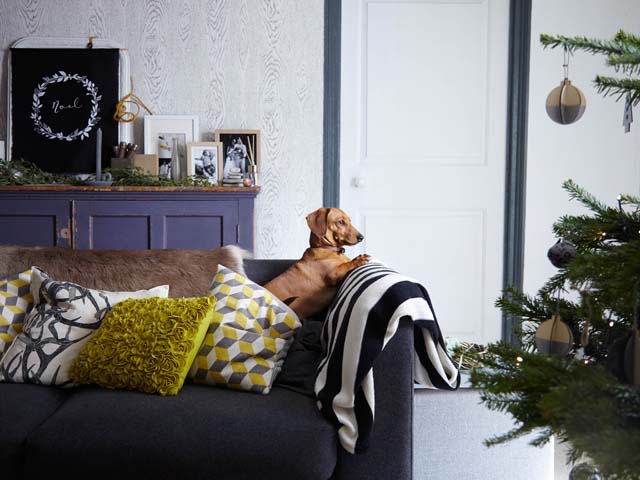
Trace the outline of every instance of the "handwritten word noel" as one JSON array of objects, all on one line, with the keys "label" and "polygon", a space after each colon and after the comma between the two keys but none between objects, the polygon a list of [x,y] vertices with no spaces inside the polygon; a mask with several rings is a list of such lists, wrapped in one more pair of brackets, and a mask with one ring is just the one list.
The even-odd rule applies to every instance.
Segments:
[{"label": "handwritten word noel", "polygon": [[54,114],[58,114],[60,111],[68,109],[79,109],[83,106],[79,103],[79,99],[80,98],[76,97],[73,102],[73,103],[68,105],[60,104],[59,100],[52,102],[52,107]]}]

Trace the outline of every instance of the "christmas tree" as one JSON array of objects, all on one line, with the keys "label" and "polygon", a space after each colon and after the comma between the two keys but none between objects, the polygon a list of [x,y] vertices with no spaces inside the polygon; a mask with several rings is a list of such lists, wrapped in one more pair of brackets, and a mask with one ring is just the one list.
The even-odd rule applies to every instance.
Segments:
[{"label": "christmas tree", "polygon": [[[640,199],[629,195],[619,195],[616,206],[605,205],[570,180],[563,184],[571,198],[580,202],[592,212],[588,215],[563,216],[553,226],[554,233],[563,239],[563,249],[575,244],[572,255],[557,258],[552,248],[549,255],[561,268],[533,297],[512,288],[505,290],[496,303],[503,311],[523,319],[519,331],[520,345],[514,346],[503,343],[490,344],[485,352],[474,357],[482,365],[471,372],[471,385],[481,390],[482,401],[491,409],[510,413],[516,421],[515,429],[486,441],[489,446],[533,432],[537,434],[534,445],[545,444],[553,435],[568,444],[570,459],[575,461],[586,454],[606,478],[629,479],[640,477],[640,388],[637,384],[640,377],[640,337],[637,332],[640,322]],[[575,341],[559,338],[560,325],[566,325]],[[551,354],[564,340],[566,344],[563,354]],[[554,328],[544,330],[545,321]]]},{"label": "christmas tree", "polygon": [[[640,479],[640,198],[620,194],[615,205],[606,205],[570,180],[563,185],[572,199],[579,201],[590,210],[590,214],[561,217],[553,226],[554,233],[568,243],[557,244],[548,254],[559,270],[533,297],[513,288],[505,290],[495,304],[505,312],[523,320],[518,327],[519,346],[497,343],[471,354],[470,363],[478,365],[471,373],[471,385],[481,390],[482,401],[491,409],[510,413],[516,421],[512,431],[485,441],[489,446],[535,432],[534,445],[543,445],[553,436],[567,444],[571,462],[586,455],[606,479]],[[626,99],[626,119],[631,117],[631,108],[640,102],[640,37],[620,31],[610,40],[544,35],[540,39],[545,48],[563,47],[569,53],[579,50],[606,55],[608,65],[625,74],[626,79],[598,75],[594,82],[599,93]]]}]

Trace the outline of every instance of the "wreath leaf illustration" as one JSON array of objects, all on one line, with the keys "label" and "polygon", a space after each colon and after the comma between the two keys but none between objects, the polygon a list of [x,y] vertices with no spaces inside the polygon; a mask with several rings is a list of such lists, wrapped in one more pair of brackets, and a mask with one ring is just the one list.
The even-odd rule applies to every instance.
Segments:
[{"label": "wreath leaf illustration", "polygon": [[[34,122],[36,132],[51,140],[72,141],[76,139],[84,140],[89,137],[89,133],[101,118],[98,115],[100,110],[99,105],[102,96],[98,94],[98,89],[94,83],[85,76],[81,76],[77,74],[70,75],[61,70],[49,77],[43,77],[43,82],[37,86],[33,93],[32,110],[30,117]],[[91,97],[91,104],[92,106],[89,118],[85,127],[81,129],[76,129],[71,133],[66,135],[61,132],[54,132],[47,124],[42,121],[41,112],[42,105],[39,99],[45,95],[48,85],[55,83],[61,83],[70,81],[75,80],[87,89],[86,95]]]}]

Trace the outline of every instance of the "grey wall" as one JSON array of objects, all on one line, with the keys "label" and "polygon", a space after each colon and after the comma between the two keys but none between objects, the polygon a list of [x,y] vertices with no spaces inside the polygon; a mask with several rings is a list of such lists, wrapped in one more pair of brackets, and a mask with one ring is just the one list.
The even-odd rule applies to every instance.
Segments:
[{"label": "grey wall", "polygon": [[[0,0],[0,68],[1,78],[0,138],[6,138],[6,52],[11,43],[24,36],[97,36],[114,40],[129,49],[135,92],[157,114],[198,114],[200,119],[201,141],[211,140],[215,128],[259,128],[262,132],[262,190],[256,203],[256,256],[268,258],[300,256],[309,238],[303,216],[322,204],[323,25],[324,1],[317,0]],[[139,118],[135,125],[136,142],[142,145],[143,123]]]}]

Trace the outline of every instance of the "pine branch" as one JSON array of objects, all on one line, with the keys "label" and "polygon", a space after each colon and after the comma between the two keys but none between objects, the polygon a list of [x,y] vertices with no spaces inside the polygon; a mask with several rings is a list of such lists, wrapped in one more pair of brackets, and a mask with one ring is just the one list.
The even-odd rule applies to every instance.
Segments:
[{"label": "pine branch", "polygon": [[630,78],[618,78],[602,76],[598,75],[594,81],[597,91],[604,96],[617,96],[616,101],[618,101],[629,93],[631,96],[631,100],[634,107],[640,103],[640,79]]},{"label": "pine branch", "polygon": [[583,36],[569,37],[561,35],[557,35],[541,34],[540,41],[545,48],[566,47],[568,51],[572,53],[576,50],[582,50],[594,54],[620,54],[630,53],[629,48],[624,43],[620,43],[615,40],[607,40],[587,38]]},{"label": "pine branch", "polygon": [[621,70],[625,73],[632,74],[636,73],[640,73],[640,53],[628,53],[624,54],[611,54],[607,59],[607,64],[614,67],[616,71]]},{"label": "pine branch", "polygon": [[595,213],[601,213],[607,210],[607,205],[600,201],[594,196],[581,187],[576,184],[572,179],[569,179],[564,182],[562,186],[569,194],[570,199],[577,200]]},{"label": "pine branch", "polygon": [[624,30],[619,30],[615,35],[614,39],[617,43],[626,45],[634,47],[640,50],[640,36],[625,32]]}]

